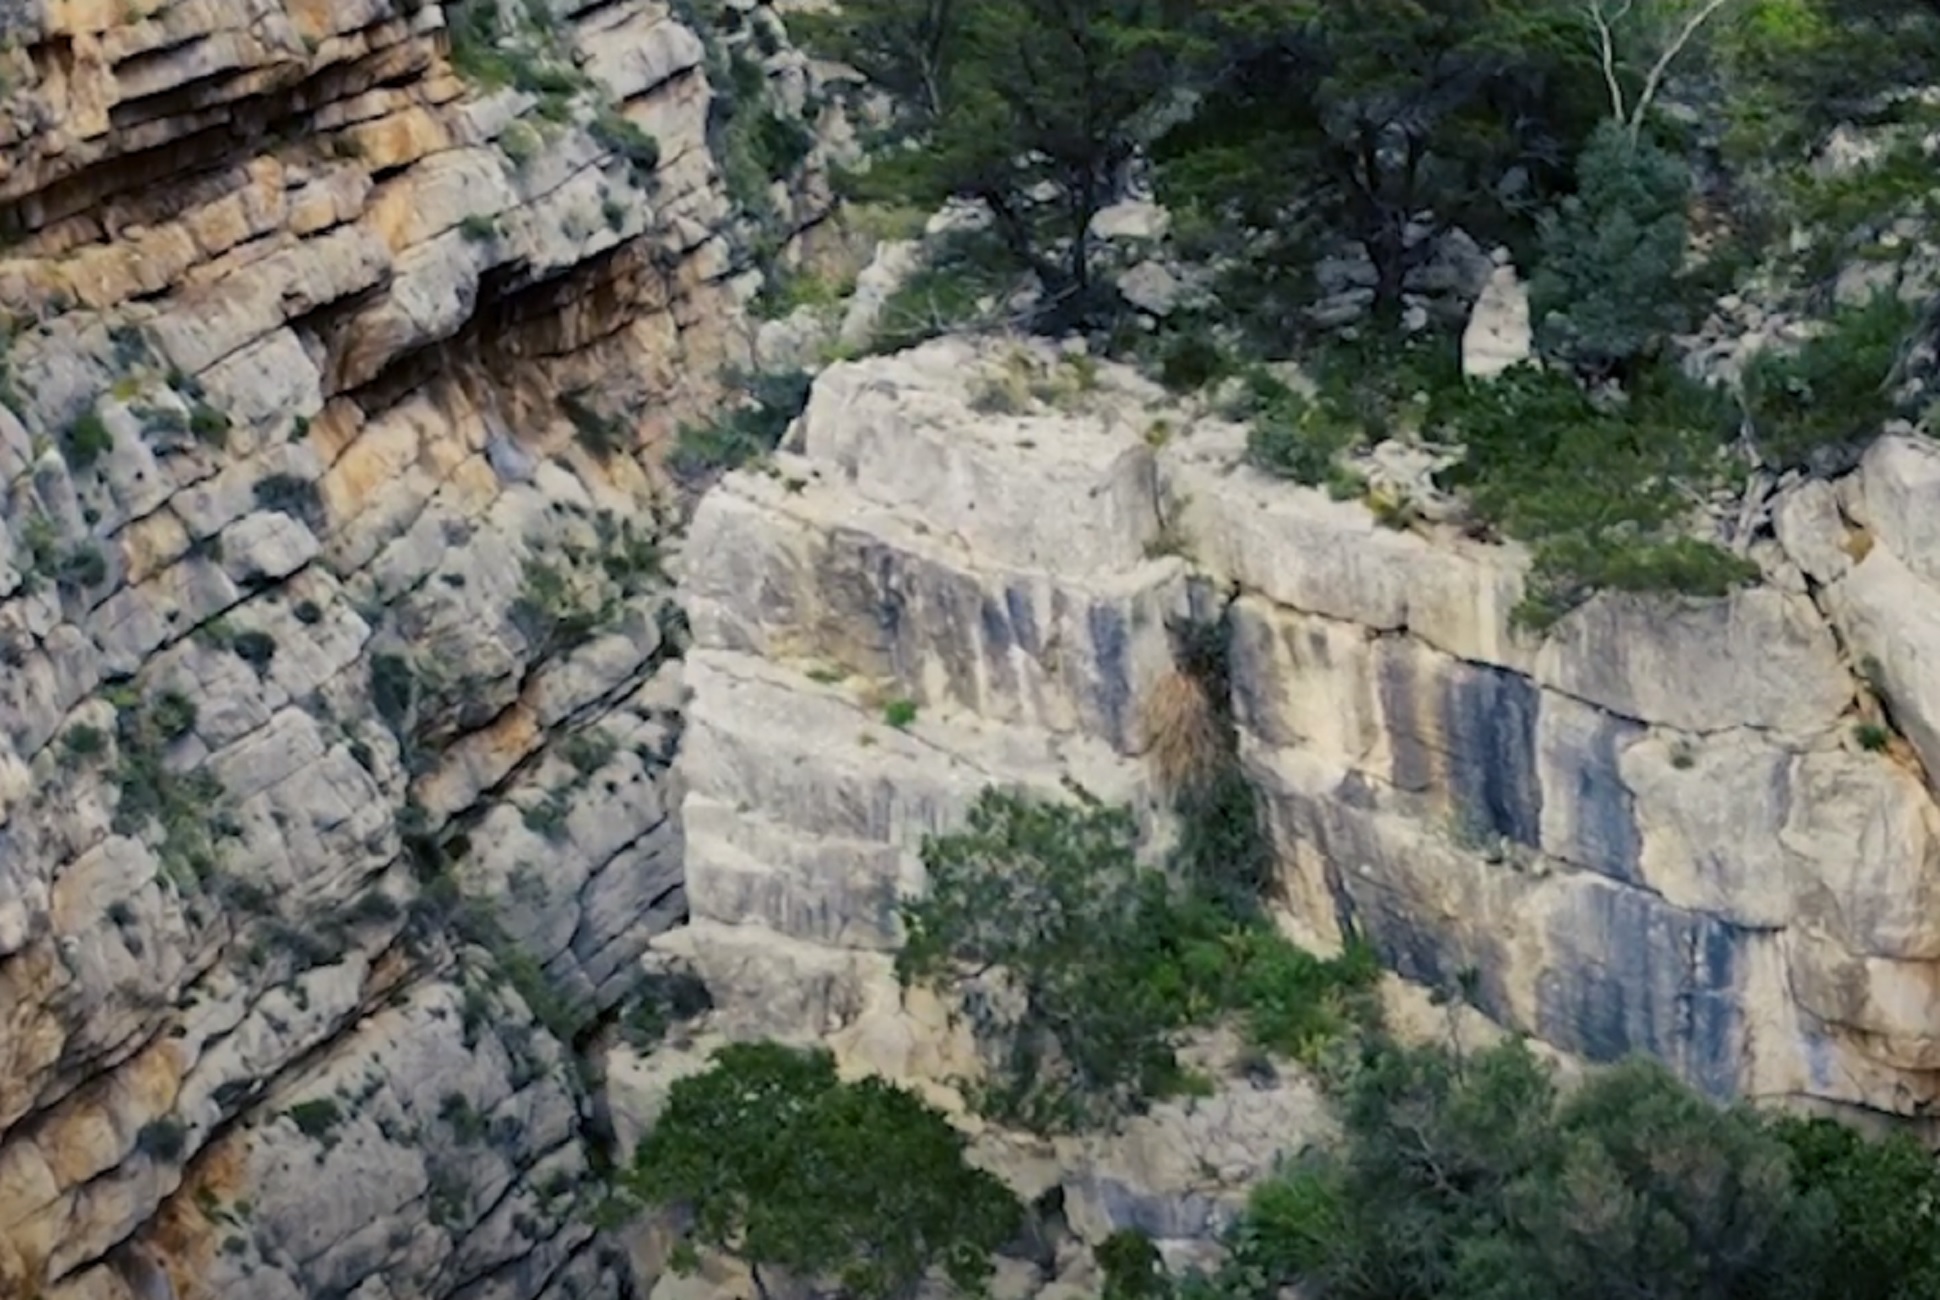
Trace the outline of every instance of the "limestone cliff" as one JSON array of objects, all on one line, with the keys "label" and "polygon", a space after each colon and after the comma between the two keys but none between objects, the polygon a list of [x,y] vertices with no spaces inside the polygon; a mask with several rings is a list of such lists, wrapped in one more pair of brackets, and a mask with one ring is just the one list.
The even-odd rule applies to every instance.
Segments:
[{"label": "limestone cliff", "polygon": [[[868,1067],[917,1080],[948,1072],[947,1039],[898,1001],[888,969],[894,891],[920,883],[919,836],[949,824],[983,781],[1047,788],[1067,771],[1104,797],[1151,805],[1137,750],[1136,701],[1170,661],[1166,617],[1231,601],[1234,699],[1247,766],[1270,809],[1284,920],[1324,946],[1354,925],[1408,981],[1445,989],[1466,981],[1490,1016],[1588,1062],[1646,1051],[1707,1092],[1923,1117],[1933,1101],[1940,816],[1934,793],[1940,556],[1940,449],[1912,436],[1884,439],[1845,480],[1789,487],[1776,508],[1776,539],[1756,548],[1767,581],[1724,601],[1664,601],[1602,595],[1542,637],[1510,627],[1528,563],[1519,550],[1384,526],[1363,506],[1268,478],[1243,464],[1244,432],[1110,365],[1098,369],[1034,345],[948,341],[824,372],[786,454],[717,488],[695,516],[683,590],[695,637],[683,758],[690,926],[660,941],[698,963],[729,1031],[822,1035]],[[906,729],[885,722],[887,700],[915,705]]]},{"label": "limestone cliff", "polygon": [[[517,1297],[625,1294],[629,1284],[583,1214],[602,1131],[572,1040],[596,1034],[631,992],[646,939],[684,914],[678,835],[665,775],[678,738],[680,626],[658,566],[666,496],[650,466],[676,423],[717,400],[720,367],[742,355],[750,224],[710,152],[711,65],[753,68],[755,88],[814,123],[814,77],[758,6],[682,21],[655,0],[560,0],[549,7],[403,0],[66,0],[0,6],[0,301],[8,315],[0,459],[0,1295],[54,1297]],[[772,245],[797,247],[827,211],[817,145],[764,203]]]}]

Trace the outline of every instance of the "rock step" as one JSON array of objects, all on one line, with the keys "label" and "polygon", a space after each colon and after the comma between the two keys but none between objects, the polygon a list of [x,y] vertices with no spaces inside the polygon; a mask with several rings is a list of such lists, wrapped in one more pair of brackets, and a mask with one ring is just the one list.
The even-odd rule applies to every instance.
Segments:
[{"label": "rock step", "polygon": [[996,723],[963,713],[920,713],[906,728],[891,727],[853,692],[756,657],[697,649],[686,660],[692,693],[682,760],[686,888],[696,922],[755,923],[778,935],[830,949],[891,950],[901,941],[895,900],[922,887],[920,848],[927,837],[959,828],[980,792],[992,785],[1060,797],[1066,775],[1102,799],[1133,805],[1156,852],[1171,831],[1142,767],[1098,742]]},{"label": "rock step", "polygon": [[683,806],[687,869],[687,896],[692,915],[728,923],[755,920],[785,935],[834,947],[893,950],[902,942],[895,906],[901,896],[919,891],[922,879],[919,854],[907,847],[835,837],[807,837],[760,814],[703,795],[689,794]]},{"label": "rock step", "polygon": [[1186,566],[1177,558],[1141,560],[1121,574],[1084,577],[993,564],[959,537],[945,537],[918,518],[872,505],[796,457],[778,457],[775,478],[745,473],[732,478],[702,502],[689,537],[684,593],[697,644],[778,659],[812,659],[895,684],[896,693],[925,708],[945,706],[1024,726],[1101,736],[1124,753],[1135,749],[1137,699],[1173,662],[1166,622],[1187,611]]},{"label": "rock step", "polygon": [[1157,805],[1142,766],[1095,740],[998,723],[960,712],[921,712],[904,728],[885,723],[882,705],[864,701],[852,687],[817,682],[805,673],[742,653],[695,649],[687,658],[687,681],[692,693],[681,766],[688,796],[707,796],[738,809],[755,810],[794,832],[915,848],[929,835],[957,827],[979,791],[992,784],[1055,793],[1067,776],[1101,798],[1149,809]]},{"label": "rock step", "polygon": [[837,364],[820,373],[801,422],[799,445],[809,461],[852,487],[865,500],[914,513],[941,533],[961,536],[974,551],[995,563],[1081,576],[1125,570],[1138,565],[1161,532],[1153,452],[1140,436],[1153,405],[1170,401],[1162,389],[1119,367],[1106,371],[1041,344],[1019,342],[1002,358],[970,339],[944,339],[899,355]]}]

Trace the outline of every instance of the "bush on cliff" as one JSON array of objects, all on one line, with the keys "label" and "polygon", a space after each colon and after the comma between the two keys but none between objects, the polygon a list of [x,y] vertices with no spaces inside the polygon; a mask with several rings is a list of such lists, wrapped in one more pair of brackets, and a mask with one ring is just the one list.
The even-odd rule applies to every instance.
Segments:
[{"label": "bush on cliff", "polygon": [[[1055,803],[992,789],[979,796],[962,831],[928,840],[923,851],[930,892],[903,908],[909,939],[897,959],[903,981],[940,987],[963,1006],[992,1063],[989,1076],[970,1089],[975,1106],[988,1117],[1046,1133],[1108,1126],[1151,1100],[1191,1085],[1174,1055],[1182,1029],[1235,1013],[1258,1046],[1310,1057],[1371,1012],[1362,994],[1377,972],[1371,957],[1357,948],[1339,960],[1323,961],[1290,945],[1258,914],[1206,880],[1191,885],[1137,862],[1135,822],[1129,808],[1107,806],[1074,787],[1072,801]],[[1207,806],[1236,810],[1230,795]],[[1253,816],[1250,799],[1238,814]]]},{"label": "bush on cliff", "polygon": [[1529,290],[1542,350],[1593,376],[1628,375],[1636,364],[1656,351],[1670,333],[1684,326],[1686,313],[1678,285],[1688,237],[1687,207],[1691,185],[1688,163],[1648,139],[1635,138],[1612,119],[1599,126],[1578,161],[1579,189],[1539,222],[1542,264]]},{"label": "bush on cliff", "polygon": [[1222,1270],[1174,1288],[1193,1300],[1260,1300],[1295,1282],[1319,1300],[1907,1300],[1934,1295],[1940,1259],[1940,1176],[1932,1159],[1907,1138],[1875,1143],[1827,1120],[1774,1119],[1742,1106],[1723,1109],[1692,1093],[1657,1064],[1634,1060],[1600,1074],[1566,1095],[1525,1047],[1513,1042],[1470,1057],[1375,1042],[1337,1082],[1345,1133],[1337,1147],[1303,1154],[1255,1191]]},{"label": "bush on cliff", "polygon": [[854,0],[835,9],[791,18],[797,38],[816,53],[851,66],[894,107],[867,172],[851,179],[859,195],[935,207],[951,197],[983,202],[1015,267],[1034,273],[1044,291],[1046,318],[1066,322],[1087,320],[1095,307],[1090,221],[1116,195],[1123,171],[1137,154],[1154,106],[1179,84],[1183,33],[1193,8],[1176,0],[980,0],[975,4],[941,5],[925,0]]},{"label": "bush on cliff", "polygon": [[621,1179],[622,1204],[680,1210],[690,1216],[687,1241],[675,1264],[692,1268],[699,1246],[729,1253],[745,1261],[764,1300],[775,1271],[805,1283],[833,1282],[855,1300],[907,1297],[933,1267],[964,1291],[976,1291],[991,1271],[990,1256],[1016,1233],[1023,1213],[1015,1197],[994,1177],[965,1163],[965,1139],[941,1114],[912,1094],[876,1077],[840,1082],[830,1053],[754,1042],[721,1048],[708,1071],[675,1082],[664,1110]]}]

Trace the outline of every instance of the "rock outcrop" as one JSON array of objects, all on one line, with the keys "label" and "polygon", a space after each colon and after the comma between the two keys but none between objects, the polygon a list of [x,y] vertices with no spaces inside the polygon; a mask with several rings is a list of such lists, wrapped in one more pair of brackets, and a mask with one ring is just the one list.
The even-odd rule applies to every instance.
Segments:
[{"label": "rock outcrop", "polygon": [[[659,565],[667,503],[652,470],[656,445],[717,400],[721,363],[745,356],[738,311],[753,286],[736,238],[746,224],[709,149],[710,65],[742,59],[813,124],[815,83],[797,52],[747,33],[779,26],[766,9],[733,12],[738,35],[686,25],[655,0],[542,5],[137,1],[6,7],[0,128],[0,302],[8,312],[0,450],[0,1294],[67,1300],[620,1296],[631,1283],[583,1213],[602,1133],[575,1048],[630,996],[648,938],[684,917],[678,826],[666,772],[679,738],[681,624]],[[797,184],[762,197],[775,239],[787,242],[826,210],[816,145]]]},{"label": "rock outcrop", "polygon": [[[1528,562],[1517,549],[1383,526],[1365,506],[1266,477],[1244,464],[1244,431],[1184,408],[1128,373],[1022,345],[937,341],[904,356],[837,365],[824,373],[787,454],[729,479],[699,508],[683,583],[693,629],[685,802],[694,925],[666,939],[706,975],[729,1031],[823,1036],[859,1067],[931,1081],[962,1065],[944,1035],[900,1011],[887,975],[895,892],[921,886],[916,846],[986,780],[1044,789],[1064,769],[1104,796],[1151,807],[1131,721],[1141,695],[1171,660],[1164,624],[1215,588],[1232,601],[1232,687],[1246,764],[1269,809],[1285,920],[1322,947],[1357,929],[1406,980],[1440,989],[1466,984],[1490,1017],[1592,1063],[1645,1051],[1708,1092],[1921,1117],[1934,1099],[1935,888],[1940,888],[1940,814],[1932,785],[1940,634],[1928,626],[1940,575],[1940,452],[1912,437],[1882,440],[1850,479],[1788,491],[1763,554],[1772,580],[1715,602],[1599,596],[1542,638],[1511,626]],[[916,706],[906,731],[883,724],[884,700]]]}]

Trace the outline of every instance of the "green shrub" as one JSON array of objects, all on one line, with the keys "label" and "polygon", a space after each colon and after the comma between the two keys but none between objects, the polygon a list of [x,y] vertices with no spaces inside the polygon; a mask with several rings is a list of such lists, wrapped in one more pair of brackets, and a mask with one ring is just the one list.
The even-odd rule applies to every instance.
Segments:
[{"label": "green shrub", "polygon": [[1532,313],[1544,351],[1594,376],[1625,372],[1684,324],[1684,309],[1677,282],[1686,253],[1689,164],[1646,139],[1636,140],[1614,120],[1600,124],[1578,161],[1578,191],[1540,221],[1542,260],[1530,287]]},{"label": "green shrub", "polygon": [[1703,598],[1719,598],[1759,578],[1757,563],[1700,539],[1685,536],[1654,540],[1622,535],[1573,533],[1546,539],[1537,547],[1525,598],[1512,613],[1514,623],[1533,630],[1542,631],[1599,590],[1645,593],[1672,593]]},{"label": "green shrub", "polygon": [[1525,627],[1544,629],[1600,588],[1716,597],[1758,576],[1756,565],[1707,541],[1683,534],[1690,490],[1702,492],[1723,481],[1722,448],[1736,421],[1726,395],[1693,382],[1665,363],[1638,372],[1624,401],[1608,408],[1595,405],[1568,375],[1521,366],[1488,383],[1445,390],[1430,413],[1431,423],[1464,446],[1463,459],[1443,476],[1445,484],[1466,489],[1474,514],[1530,544],[1535,556],[1528,595],[1515,617]]},{"label": "green shrub", "polygon": [[903,731],[915,723],[918,715],[918,707],[915,702],[907,699],[896,699],[888,702],[884,708],[884,721],[887,726]]},{"label": "green shrub", "polygon": [[1264,374],[1256,374],[1249,379],[1253,399],[1247,438],[1247,457],[1256,468],[1307,486],[1318,486],[1335,478],[1342,471],[1338,457],[1362,441],[1361,429],[1322,401],[1312,400]]},{"label": "green shrub", "polygon": [[511,64],[497,46],[503,35],[500,24],[499,6],[495,3],[476,1],[452,6],[445,16],[450,62],[459,75],[483,87],[492,88],[510,84],[512,80]]},{"label": "green shrub", "polygon": [[1233,372],[1233,359],[1212,337],[1208,329],[1202,325],[1198,328],[1168,333],[1160,344],[1158,358],[1159,379],[1169,390],[1185,393],[1195,392]]},{"label": "green shrub", "polygon": [[1876,723],[1864,723],[1857,726],[1854,733],[1856,741],[1864,751],[1875,753],[1884,752],[1891,744],[1892,734],[1888,728]]},{"label": "green shrub", "polygon": [[623,1205],[686,1209],[689,1247],[677,1256],[680,1265],[694,1267],[693,1247],[702,1246],[739,1255],[753,1271],[757,1289],[765,1293],[762,1269],[773,1269],[805,1282],[834,1284],[856,1300],[890,1300],[909,1295],[933,1267],[966,1293],[977,1293],[992,1270],[990,1256],[1013,1236],[1022,1219],[1021,1207],[1003,1183],[965,1160],[966,1138],[917,1096],[874,1076],[843,1083],[827,1050],[799,1050],[767,1042],[721,1047],[707,1072],[675,1081],[665,1107],[622,1178]]},{"label": "green shrub", "polygon": [[841,284],[827,277],[805,271],[778,268],[771,271],[751,309],[763,319],[783,319],[802,307],[826,308],[839,304],[853,289],[853,284]]},{"label": "green shrub", "polygon": [[82,589],[96,587],[106,581],[109,573],[106,557],[98,546],[84,542],[66,550],[61,556],[55,569],[56,580],[59,585],[72,589]]},{"label": "green shrub", "polygon": [[562,791],[549,791],[546,796],[525,809],[522,815],[522,822],[526,829],[554,844],[563,843],[568,835],[567,819],[571,806]]},{"label": "green shrub", "polygon": [[1168,1294],[1169,1286],[1161,1256],[1149,1237],[1134,1229],[1119,1229],[1094,1248],[1094,1257],[1103,1276],[1102,1300],[1162,1300]]},{"label": "green shrub", "polygon": [[263,631],[251,629],[237,633],[231,643],[230,648],[235,654],[253,667],[260,674],[266,671],[277,650],[277,644],[273,636]]},{"label": "green shrub", "polygon": [[590,127],[591,135],[601,147],[626,162],[636,183],[644,185],[652,180],[661,160],[661,149],[657,140],[617,110],[607,110],[595,117]]},{"label": "green shrub", "polygon": [[188,890],[208,880],[218,867],[220,841],[241,832],[222,805],[225,793],[219,779],[205,768],[177,771],[166,760],[171,737],[163,732],[181,723],[180,708],[144,704],[132,689],[109,695],[117,707],[118,760],[115,775],[118,796],[111,825],[118,834],[136,836],[160,829],[158,854],[162,867],[179,889]]},{"label": "green shrub", "polygon": [[70,464],[79,469],[89,468],[113,448],[113,437],[100,414],[92,408],[79,416],[68,429],[64,439],[65,455]]},{"label": "green shrub", "polygon": [[266,476],[252,485],[252,494],[258,509],[284,512],[315,531],[322,527],[324,510],[322,495],[315,482],[292,474],[278,472]]},{"label": "green shrub", "polygon": [[325,1140],[343,1119],[340,1108],[334,1100],[326,1097],[297,1103],[291,1106],[286,1114],[301,1133],[314,1140]]},{"label": "green shrub", "polygon": [[193,700],[179,690],[169,689],[159,693],[151,703],[149,717],[155,732],[164,743],[173,743],[192,731],[197,721],[198,711]]},{"label": "green shrub", "polygon": [[645,1052],[660,1044],[675,1024],[692,1020],[712,1007],[712,1000],[705,983],[695,976],[683,972],[655,973],[644,974],[630,995],[622,1013],[620,1023],[622,1036],[637,1051]]},{"label": "green shrub", "polygon": [[72,765],[98,756],[106,751],[108,735],[100,728],[83,723],[69,728],[62,736],[63,760]]},{"label": "green shrub", "polygon": [[790,424],[806,406],[812,380],[805,370],[771,374],[759,374],[746,381],[747,389],[708,424],[682,426],[668,463],[682,477],[695,478],[741,466],[776,449]]},{"label": "green shrub", "polygon": [[1893,295],[1879,294],[1864,306],[1846,309],[1835,315],[1828,329],[1791,352],[1767,350],[1756,355],[1746,369],[1744,380],[1745,401],[1762,458],[1774,469],[1813,464],[1822,456],[1860,445],[1877,435],[1898,410],[1892,383],[1913,322],[1913,309]]},{"label": "green shrub", "polygon": [[521,120],[512,122],[498,135],[497,142],[502,154],[517,168],[524,168],[540,155],[544,146],[543,140],[537,131],[528,123]]},{"label": "green shrub", "polygon": [[521,588],[509,611],[514,623],[541,655],[580,644],[602,625],[610,611],[576,581],[574,570],[531,558],[523,567]]},{"label": "green shrub", "polygon": [[189,428],[194,437],[205,445],[219,450],[226,447],[232,424],[230,418],[223,412],[204,401],[198,400],[192,404],[189,416]]},{"label": "green shrub", "polygon": [[1818,1296],[1841,1300],[1919,1300],[1940,1294],[1940,1167],[1929,1152],[1904,1132],[1874,1140],[1831,1120],[1784,1116],[1773,1121],[1773,1130],[1791,1151],[1794,1183],[1817,1204],[1821,1221],[1829,1223],[1827,1235],[1819,1240]]},{"label": "green shrub", "polygon": [[900,980],[967,994],[966,971],[1000,967],[1019,996],[1015,1002],[972,996],[966,1000],[971,1027],[999,1062],[990,1079],[972,1092],[981,1114],[1051,1133],[1107,1125],[1186,1084],[1174,1053],[1181,1030],[1231,1012],[1266,1046],[1310,1052],[1372,1015],[1372,1007],[1352,994],[1372,981],[1375,966],[1360,950],[1337,962],[1321,962],[1294,951],[1258,913],[1210,890],[1183,888],[1135,858],[1136,828],[1128,809],[1105,807],[1074,787],[1071,803],[1044,802],[992,789],[981,794],[961,831],[928,840],[922,850],[931,890],[901,909],[908,940],[896,958]]},{"label": "green shrub", "polygon": [[1614,1300],[1624,1297],[1758,1296],[1762,1300],[1908,1300],[1933,1295],[1940,1280],[1940,1174],[1930,1156],[1904,1136],[1874,1143],[1828,1120],[1772,1119],[1744,1107],[1722,1108],[1691,1092],[1657,1064],[1633,1060],[1593,1076],[1568,1096],[1524,1047],[1512,1042],[1469,1058],[1376,1042],[1337,1081],[1345,1141],[1309,1151],[1254,1192],[1221,1271],[1185,1293],[1232,1300],[1271,1294],[1292,1283],[1335,1300],[1501,1300],[1502,1296]]},{"label": "green shrub", "polygon": [[475,213],[468,215],[461,220],[458,227],[462,238],[469,242],[478,243],[487,243],[496,239],[500,233],[497,218],[491,215]]},{"label": "green shrub", "polygon": [[148,1122],[137,1132],[136,1149],[154,1160],[171,1163],[179,1160],[186,1150],[188,1127],[173,1115]]}]

